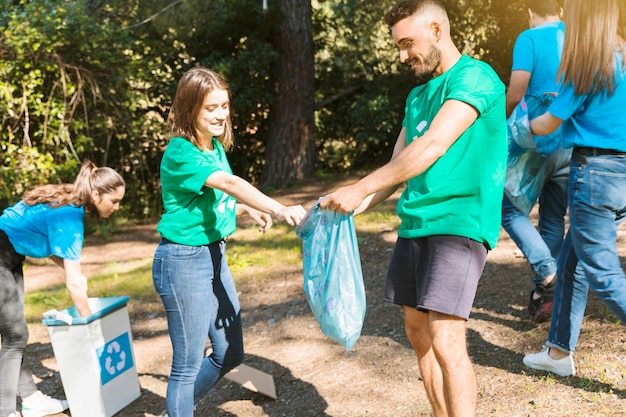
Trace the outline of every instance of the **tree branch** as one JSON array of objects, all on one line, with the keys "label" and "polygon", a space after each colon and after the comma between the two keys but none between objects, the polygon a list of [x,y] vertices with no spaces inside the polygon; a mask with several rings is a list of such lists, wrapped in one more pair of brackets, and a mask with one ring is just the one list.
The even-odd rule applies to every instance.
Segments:
[{"label": "tree branch", "polygon": [[153,20],[159,15],[166,11],[168,9],[182,2],[182,0],[176,0],[165,7],[158,12],[140,22],[130,26],[123,28],[123,30],[134,29],[149,22]]},{"label": "tree branch", "polygon": [[336,94],[326,98],[320,102],[316,104],[315,109],[318,110],[327,106],[340,99],[344,97],[352,94],[364,88],[361,84],[357,86],[353,86],[346,89]]}]

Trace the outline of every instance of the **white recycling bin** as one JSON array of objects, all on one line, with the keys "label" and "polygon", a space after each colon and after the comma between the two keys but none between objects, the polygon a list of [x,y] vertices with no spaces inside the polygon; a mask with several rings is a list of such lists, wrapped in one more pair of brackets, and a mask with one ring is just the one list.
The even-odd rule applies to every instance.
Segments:
[{"label": "white recycling bin", "polygon": [[81,318],[74,306],[58,312],[53,310],[44,314],[43,324],[47,325],[54,353],[59,366],[60,375],[72,417],[111,417],[140,396],[140,388],[133,351],[129,317],[126,305],[130,297],[89,298],[92,316]]}]

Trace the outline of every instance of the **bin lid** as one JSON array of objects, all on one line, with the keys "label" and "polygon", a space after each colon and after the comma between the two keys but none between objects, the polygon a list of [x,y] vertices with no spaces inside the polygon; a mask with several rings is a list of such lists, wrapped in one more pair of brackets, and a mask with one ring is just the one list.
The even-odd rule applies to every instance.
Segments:
[{"label": "bin lid", "polygon": [[81,317],[75,306],[73,306],[49,316],[45,316],[42,322],[44,325],[51,326],[67,326],[69,323],[56,317],[62,315],[67,319],[68,315],[71,319],[71,325],[76,325],[87,324],[124,307],[130,299],[128,296],[118,296],[115,297],[89,298],[88,300],[92,313],[89,317]]}]

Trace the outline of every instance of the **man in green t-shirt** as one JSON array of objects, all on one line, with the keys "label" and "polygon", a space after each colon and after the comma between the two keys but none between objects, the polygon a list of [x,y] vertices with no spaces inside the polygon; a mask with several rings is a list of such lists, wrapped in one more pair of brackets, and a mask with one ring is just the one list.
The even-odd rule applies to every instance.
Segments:
[{"label": "man in green t-shirt", "polygon": [[488,251],[494,247],[499,237],[502,195],[506,169],[507,145],[504,86],[492,68],[482,62],[461,54],[452,41],[447,13],[438,0],[409,0],[397,4],[385,16],[402,61],[410,65],[417,75],[418,83],[407,98],[403,123],[390,162],[356,183],[336,190],[321,203],[322,207],[341,212],[358,214],[391,196],[399,185],[406,182],[407,186],[398,202],[397,211],[401,219],[396,246],[390,263],[385,292],[386,299],[402,306],[406,333],[416,353],[424,386],[435,416],[475,416],[477,397],[476,379],[466,346],[466,326]]}]

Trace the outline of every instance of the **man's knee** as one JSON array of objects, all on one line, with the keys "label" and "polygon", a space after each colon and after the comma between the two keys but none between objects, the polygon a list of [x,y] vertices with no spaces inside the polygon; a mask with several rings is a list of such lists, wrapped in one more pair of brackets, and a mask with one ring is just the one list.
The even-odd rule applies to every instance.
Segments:
[{"label": "man's knee", "polygon": [[467,355],[466,330],[466,323],[464,319],[439,314],[440,316],[437,320],[433,321],[431,328],[433,349],[438,357],[447,358],[457,358]]},{"label": "man's knee", "polygon": [[[414,349],[419,353],[420,351],[429,350],[431,347],[431,337],[428,322],[428,314],[424,312],[406,307],[405,308],[405,319],[404,321],[405,333]],[[406,309],[410,309],[407,313]]]}]

